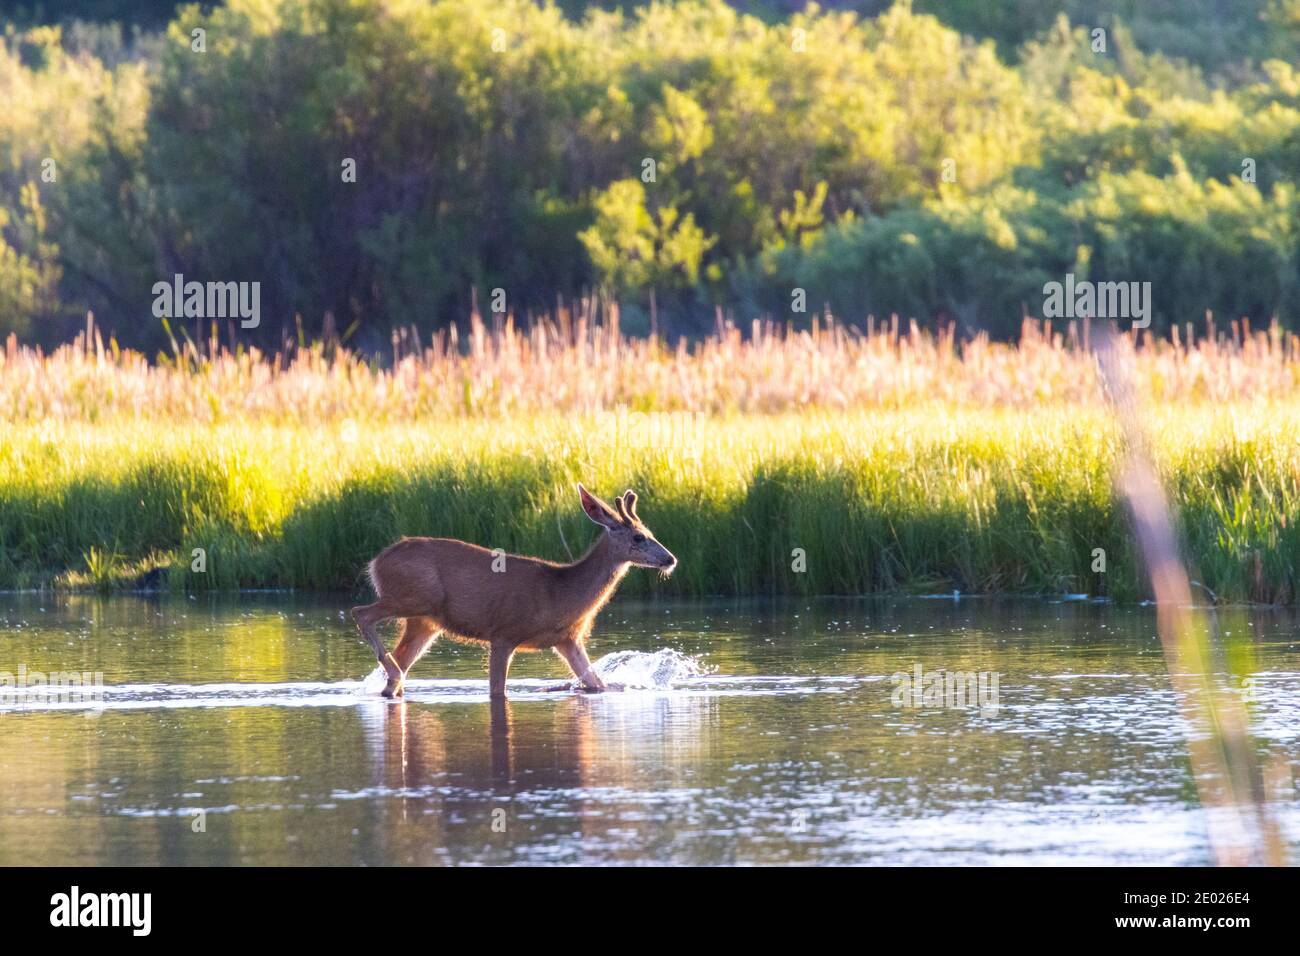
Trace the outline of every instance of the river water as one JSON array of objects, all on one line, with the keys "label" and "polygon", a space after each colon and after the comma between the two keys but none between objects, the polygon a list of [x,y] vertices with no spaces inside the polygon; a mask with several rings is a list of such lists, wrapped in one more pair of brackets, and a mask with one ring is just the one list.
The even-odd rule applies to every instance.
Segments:
[{"label": "river water", "polygon": [[[615,603],[603,613],[588,648],[605,678],[629,685],[626,691],[590,696],[567,688],[565,665],[550,653],[517,656],[505,705],[489,702],[483,651],[440,641],[416,668],[399,703],[374,694],[373,657],[345,616],[347,599],[258,593],[209,599],[4,594],[0,596],[0,678],[23,688],[0,687],[0,864],[382,864],[655,863],[678,864],[1206,864],[1212,859],[1151,609],[1070,602],[927,599]],[[1219,611],[1218,626],[1229,649],[1219,678],[1247,698],[1260,753],[1283,783],[1274,807],[1296,855],[1300,833],[1294,782],[1300,775],[1300,629],[1292,616],[1260,611]],[[83,688],[41,686],[35,674],[88,674]]]}]

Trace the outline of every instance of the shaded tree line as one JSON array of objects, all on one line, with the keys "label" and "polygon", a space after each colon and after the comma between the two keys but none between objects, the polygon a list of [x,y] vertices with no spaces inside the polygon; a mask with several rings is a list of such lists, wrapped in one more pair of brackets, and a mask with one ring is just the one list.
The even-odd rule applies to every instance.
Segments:
[{"label": "shaded tree line", "polygon": [[836,8],[752,15],[716,0],[644,4],[626,12],[473,0],[237,0],[213,9],[184,5],[161,33],[82,24],[9,27],[0,54],[0,274],[0,332],[51,343],[82,326],[87,309],[123,343],[156,349],[191,321],[154,315],[154,285],[173,280],[260,283],[261,326],[238,330],[239,341],[273,345],[288,327],[314,337],[330,329],[375,348],[398,326],[430,330],[497,307],[521,317],[554,309],[557,299],[599,293],[622,303],[625,329],[646,330],[652,301],[663,331],[687,334],[710,327],[719,308],[745,319],[762,313],[802,324],[824,305],[852,321],[894,312],[1009,335],[1043,306],[1043,283],[1064,278],[1152,282],[1155,326],[1199,319],[1205,310],[1295,325],[1300,268],[1294,171],[1300,166],[1300,74],[1283,57],[1295,37],[1285,3],[1262,6],[1247,58],[1212,68],[1145,48],[1121,19],[1100,28],[1058,16],[1030,38],[973,39],[903,1],[870,18]]}]

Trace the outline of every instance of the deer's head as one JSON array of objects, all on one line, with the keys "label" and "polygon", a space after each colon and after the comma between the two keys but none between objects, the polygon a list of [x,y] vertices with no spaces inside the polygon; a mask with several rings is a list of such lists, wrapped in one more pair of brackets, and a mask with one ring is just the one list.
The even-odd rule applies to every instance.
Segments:
[{"label": "deer's head", "polygon": [[636,512],[637,494],[629,489],[623,496],[615,498],[616,508],[612,508],[578,484],[583,509],[589,518],[604,529],[616,558],[638,566],[657,569],[667,575],[676,567],[676,558],[656,540],[652,533],[641,521]]}]

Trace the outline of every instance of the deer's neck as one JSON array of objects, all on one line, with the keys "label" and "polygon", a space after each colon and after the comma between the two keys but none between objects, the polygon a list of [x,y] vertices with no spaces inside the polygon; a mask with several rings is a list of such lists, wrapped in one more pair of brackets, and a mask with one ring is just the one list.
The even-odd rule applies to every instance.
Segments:
[{"label": "deer's neck", "polygon": [[631,565],[627,562],[616,559],[613,555],[608,535],[603,532],[589,551],[577,561],[559,569],[570,600],[569,615],[575,620],[590,619],[606,604]]}]

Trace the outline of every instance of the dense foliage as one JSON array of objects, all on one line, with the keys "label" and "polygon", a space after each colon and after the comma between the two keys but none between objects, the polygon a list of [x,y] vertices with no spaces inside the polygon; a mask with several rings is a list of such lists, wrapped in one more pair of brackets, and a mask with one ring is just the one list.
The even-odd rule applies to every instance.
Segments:
[{"label": "dense foliage", "polygon": [[9,29],[0,57],[0,331],[52,343],[82,325],[88,308],[124,342],[158,348],[170,333],[153,312],[154,284],[181,273],[188,281],[260,281],[262,326],[230,331],[239,341],[271,343],[295,326],[310,338],[336,329],[364,346],[384,344],[395,326],[432,330],[478,309],[534,315],[593,288],[620,299],[626,329],[648,328],[652,302],[661,330],[690,333],[710,326],[719,307],[743,320],[762,313],[801,324],[824,305],[850,320],[894,312],[1007,335],[1043,308],[1043,283],[1065,278],[1151,282],[1156,328],[1214,313],[1297,326],[1300,291],[1300,210],[1292,176],[1300,164],[1300,74],[1292,67],[1300,9],[1284,0],[1245,4],[1230,28],[1173,3],[1137,5],[1117,19],[1115,4],[1063,3],[1077,24],[1022,3],[947,4],[941,15],[970,36],[907,4],[786,13],[782,4],[726,5],[719,0],[642,4],[625,13],[514,0],[235,0],[213,10],[183,6],[162,35],[79,24]]}]

